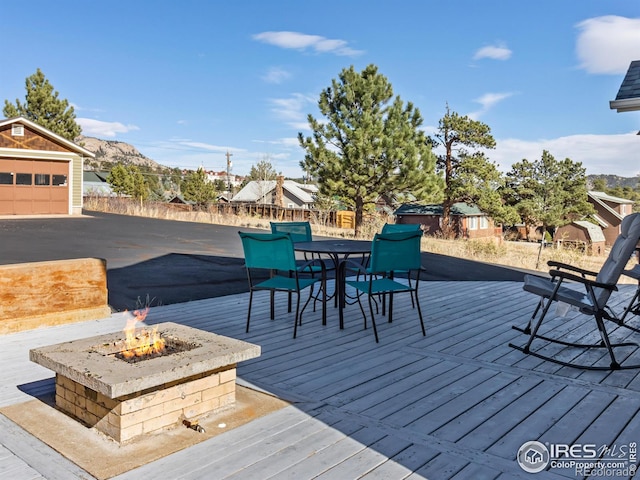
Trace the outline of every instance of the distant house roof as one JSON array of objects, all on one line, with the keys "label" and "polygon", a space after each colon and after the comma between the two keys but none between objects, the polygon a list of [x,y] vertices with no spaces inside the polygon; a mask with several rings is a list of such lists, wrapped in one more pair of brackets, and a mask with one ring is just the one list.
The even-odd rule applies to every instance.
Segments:
[{"label": "distant house roof", "polygon": [[605,237],[601,227],[590,222],[586,221],[574,221],[573,223],[579,226],[587,231],[589,236],[592,242],[605,242]]},{"label": "distant house roof", "polygon": [[[618,204],[631,204],[635,203],[631,200],[621,198],[609,195],[603,192],[595,191],[588,191],[587,194],[590,199],[598,206],[610,213],[614,217],[621,221],[624,216],[609,206],[606,202]],[[609,225],[600,215],[597,214],[593,216],[604,229]]]},{"label": "distant house roof", "polygon": [[83,171],[83,196],[116,196],[110,185],[107,182],[108,172]]},{"label": "distant house roof", "polygon": [[610,108],[615,109],[619,112],[632,111],[640,110],[640,60],[632,61],[620,87],[615,100],[610,101]]},{"label": "distant house roof", "polygon": [[[426,205],[418,204],[403,204],[393,213],[396,215],[423,215],[442,216],[443,208],[441,204],[430,204]],[[469,205],[463,202],[458,203],[453,203],[451,210],[451,215],[466,216],[474,216],[485,215],[476,205]]]},{"label": "distant house roof", "polygon": [[595,199],[599,199],[605,201],[621,204],[633,204],[634,201],[606,194],[606,193],[598,191],[588,191],[588,195]]},{"label": "distant house roof", "polygon": [[107,182],[107,178],[109,174],[109,172],[86,171],[83,171],[83,180],[86,182]]},{"label": "distant house roof", "polygon": [[[272,192],[276,187],[276,180],[270,180],[268,181],[251,181],[231,199],[235,202],[258,202],[266,195]],[[292,180],[285,180],[283,184],[283,189],[296,197],[303,203],[310,204],[315,201],[313,194],[318,191],[317,186],[308,184],[301,184]]]},{"label": "distant house roof", "polygon": [[185,199],[180,195],[173,195],[168,201],[168,203],[179,204],[193,205],[195,202],[189,201]]}]

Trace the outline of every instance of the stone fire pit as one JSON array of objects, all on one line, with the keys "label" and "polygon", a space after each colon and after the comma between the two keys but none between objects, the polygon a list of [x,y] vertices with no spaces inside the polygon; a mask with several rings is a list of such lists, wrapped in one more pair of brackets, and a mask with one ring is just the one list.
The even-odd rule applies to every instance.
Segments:
[{"label": "stone fire pit", "polygon": [[236,363],[260,356],[260,346],[177,324],[169,322],[156,325],[158,331],[170,347],[169,353],[130,363],[120,357],[123,333],[119,332],[47,346],[30,350],[30,360],[56,372],[56,407],[123,444],[137,437],[180,425],[186,420],[192,422],[199,418],[233,405],[235,401]]}]

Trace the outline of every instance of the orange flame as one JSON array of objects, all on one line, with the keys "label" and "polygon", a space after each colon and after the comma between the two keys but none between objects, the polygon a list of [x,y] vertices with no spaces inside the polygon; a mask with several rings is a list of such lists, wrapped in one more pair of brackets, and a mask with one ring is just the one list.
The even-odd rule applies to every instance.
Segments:
[{"label": "orange flame", "polygon": [[165,341],[157,331],[157,327],[154,327],[151,331],[143,329],[136,332],[135,325],[139,322],[144,322],[149,309],[147,307],[144,311],[137,310],[133,312],[133,317],[128,319],[124,329],[125,335],[125,348],[121,353],[123,357],[130,358],[135,356],[139,357],[158,353],[164,350],[165,345]]}]

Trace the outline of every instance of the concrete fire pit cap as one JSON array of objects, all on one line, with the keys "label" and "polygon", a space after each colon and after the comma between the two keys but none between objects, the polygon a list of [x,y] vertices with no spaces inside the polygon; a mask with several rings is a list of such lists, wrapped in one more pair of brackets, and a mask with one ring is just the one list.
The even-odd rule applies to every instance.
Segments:
[{"label": "concrete fire pit cap", "polygon": [[157,328],[162,337],[176,340],[190,345],[191,349],[133,363],[129,363],[115,356],[113,346],[122,342],[124,335],[122,331],[43,347],[30,350],[30,360],[78,383],[101,393],[110,398],[116,398],[145,390],[200,374],[220,369],[261,355],[261,346],[171,322],[165,322],[144,329]]}]

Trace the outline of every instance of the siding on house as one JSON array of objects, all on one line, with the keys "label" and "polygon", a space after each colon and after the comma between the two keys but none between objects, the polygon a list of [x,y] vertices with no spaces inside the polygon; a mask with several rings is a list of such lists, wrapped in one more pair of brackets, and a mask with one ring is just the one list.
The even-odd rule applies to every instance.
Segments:
[{"label": "siding on house", "polygon": [[620,233],[620,228],[623,218],[628,214],[632,213],[633,201],[609,195],[603,192],[595,191],[590,191],[587,193],[589,202],[593,205],[596,210],[596,219],[602,228],[607,245],[612,245]]},{"label": "siding on house", "polygon": [[[230,200],[233,202],[241,202],[267,204],[275,204],[275,200],[276,180],[269,181],[251,181]],[[291,180],[285,180],[283,184],[283,195],[284,207],[295,208],[311,208],[315,200],[314,195],[317,191],[316,185],[303,185]]]},{"label": "siding on house", "polygon": [[[464,203],[455,203],[451,210],[451,217],[457,237],[470,239],[487,238],[501,238],[501,229],[496,227],[492,219],[475,206]],[[393,213],[396,217],[396,223],[403,224],[421,224],[425,233],[429,235],[437,235],[442,233],[442,205],[438,204],[421,205],[417,204],[403,204]]]},{"label": "siding on house", "polygon": [[[81,214],[83,202],[83,164],[85,158],[95,158],[93,153],[23,117],[17,117],[0,121],[0,173],[4,173],[0,187],[0,214],[10,215],[23,214]],[[22,179],[18,180],[19,173]]]},{"label": "siding on house", "polygon": [[567,244],[584,248],[585,251],[593,255],[605,255],[606,238],[601,227],[587,221],[575,221],[570,224],[565,225],[556,229],[553,240],[560,244]]}]

